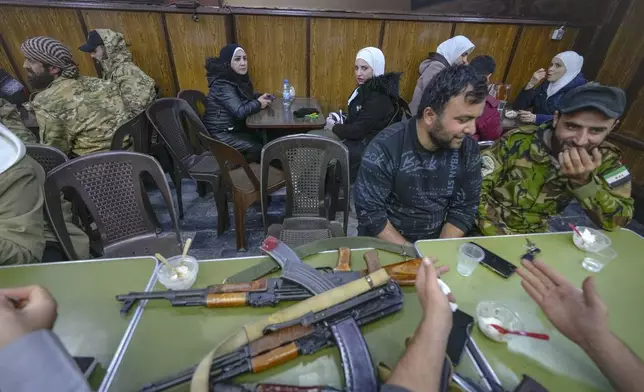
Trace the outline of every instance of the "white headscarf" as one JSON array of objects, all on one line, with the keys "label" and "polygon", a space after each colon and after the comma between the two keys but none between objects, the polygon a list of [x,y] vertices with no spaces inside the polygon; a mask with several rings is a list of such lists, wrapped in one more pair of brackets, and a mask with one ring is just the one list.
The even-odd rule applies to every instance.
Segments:
[{"label": "white headscarf", "polygon": [[560,59],[566,67],[566,73],[558,80],[549,84],[547,90],[547,98],[551,97],[568,84],[581,72],[585,58],[573,51],[568,51],[557,54],[555,57]]},{"label": "white headscarf", "polygon": [[26,148],[20,139],[14,134],[1,124],[0,125],[0,158],[0,174],[5,172],[23,158],[26,152]]},{"label": "white headscarf", "polygon": [[456,61],[462,54],[466,53],[470,53],[474,50],[475,46],[469,39],[464,36],[460,35],[449,39],[443,42],[439,45],[437,49],[437,53],[441,54],[448,61],[450,65],[454,65]]},{"label": "white headscarf", "polygon": [[[362,49],[358,52],[356,56],[356,60],[361,59],[365,61],[373,70],[373,77],[382,76],[385,72],[385,58],[383,53],[380,49],[373,47],[367,47]],[[348,105],[350,105],[351,101],[357,96],[358,88],[356,88],[350,97],[348,101]]]}]

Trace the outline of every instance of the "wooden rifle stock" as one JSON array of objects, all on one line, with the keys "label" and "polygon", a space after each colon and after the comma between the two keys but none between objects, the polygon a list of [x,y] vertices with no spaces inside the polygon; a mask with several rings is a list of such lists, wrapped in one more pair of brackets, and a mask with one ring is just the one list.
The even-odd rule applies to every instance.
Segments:
[{"label": "wooden rifle stock", "polygon": [[224,284],[211,285],[207,289],[209,294],[233,293],[248,292],[259,292],[266,291],[268,286],[267,279],[263,278],[251,282]]},{"label": "wooden rifle stock", "polygon": [[298,357],[299,351],[295,342],[290,343],[290,344],[277,348],[266,353],[253,358],[251,364],[253,373],[258,373],[263,371],[285,363]]},{"label": "wooden rifle stock", "polygon": [[254,357],[281,346],[287,343],[293,342],[312,333],[314,328],[311,326],[295,325],[272,333],[268,334],[253,342],[249,345],[251,357]]},{"label": "wooden rifle stock", "polygon": [[415,283],[417,272],[420,265],[421,259],[411,259],[383,267],[381,267],[379,257],[376,250],[372,250],[364,253],[363,257],[368,268],[362,272],[366,275],[373,272],[381,268],[385,269],[390,277],[401,286],[413,286]]},{"label": "wooden rifle stock", "polygon": [[207,295],[206,300],[206,307],[211,308],[238,307],[246,306],[248,302],[248,297],[247,293],[243,292],[236,293],[210,294]]},{"label": "wooden rifle stock", "polygon": [[344,247],[338,249],[338,258],[337,265],[334,269],[334,271],[344,271],[342,272],[352,271],[351,264],[351,249]]}]

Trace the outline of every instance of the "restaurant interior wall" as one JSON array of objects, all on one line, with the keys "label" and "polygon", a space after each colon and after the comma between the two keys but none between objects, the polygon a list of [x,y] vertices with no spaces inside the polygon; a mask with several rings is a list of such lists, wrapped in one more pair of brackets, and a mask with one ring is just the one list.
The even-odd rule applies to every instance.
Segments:
[{"label": "restaurant interior wall", "polygon": [[[561,41],[552,40],[551,35],[562,19],[580,18],[567,14],[551,20],[540,15],[548,1],[535,1],[533,6],[508,7],[506,3],[524,4],[524,1],[490,0],[499,5],[497,15],[484,16],[460,15],[419,15],[428,11],[447,12],[463,2],[456,0],[444,2],[406,13],[378,12],[351,12],[242,8],[235,6],[246,0],[225,2],[232,8],[200,7],[194,10],[182,8],[103,3],[28,1],[17,5],[15,0],[0,0],[0,67],[26,81],[19,44],[30,36],[47,35],[58,39],[70,46],[83,75],[98,75],[99,71],[89,56],[77,49],[92,28],[110,28],[124,33],[136,63],[157,81],[163,96],[173,96],[181,89],[196,89],[207,92],[204,64],[206,56],[215,56],[224,44],[236,41],[248,50],[250,66],[250,74],[257,90],[276,94],[280,92],[282,80],[286,78],[295,86],[298,95],[316,97],[325,111],[346,109],[347,98],[355,86],[353,67],[356,51],[365,46],[381,47],[387,59],[387,71],[403,72],[401,94],[407,101],[411,99],[418,74],[418,64],[442,41],[459,33],[467,36],[478,46],[472,55],[491,54],[499,65],[492,81],[512,84],[511,99],[515,96],[537,68],[547,67],[554,54],[574,48],[587,57],[593,51],[593,43],[602,24],[597,15],[587,12],[588,19],[582,22],[570,22]],[[627,2],[627,7],[607,54],[601,58],[597,80],[617,84],[631,91],[632,106],[618,133],[636,140],[644,147],[644,94],[641,71],[644,57],[644,41],[636,23],[644,17],[644,2],[635,0],[612,0],[603,3]],[[621,142],[626,161],[639,184],[644,185],[644,157],[637,144]],[[589,1],[566,0],[571,9]],[[518,13],[523,19],[503,18]]]}]

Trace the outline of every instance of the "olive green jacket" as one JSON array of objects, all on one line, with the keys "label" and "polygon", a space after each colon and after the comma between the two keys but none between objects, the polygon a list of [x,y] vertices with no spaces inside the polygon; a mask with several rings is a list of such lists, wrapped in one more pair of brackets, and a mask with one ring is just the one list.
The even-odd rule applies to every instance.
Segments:
[{"label": "olive green jacket", "polygon": [[[0,175],[0,265],[37,263],[41,260],[45,247],[46,241],[58,241],[45,215],[44,208],[44,190],[45,172],[39,164],[28,156],[24,157]],[[80,259],[89,259],[89,240],[83,231],[71,222],[71,204],[65,201],[62,206],[64,218],[73,245]]]},{"label": "olive green jacket", "polygon": [[37,140],[34,134],[24,125],[19,112],[15,105],[6,100],[0,98],[0,123],[6,127],[22,140],[23,143],[37,143]]},{"label": "olive green jacket", "polygon": [[545,141],[552,133],[551,124],[547,123],[539,127],[527,127],[511,132],[500,139],[490,148],[482,152],[482,173],[483,177],[480,204],[478,209],[477,224],[483,235],[535,233],[547,231],[549,218],[562,212],[573,199],[577,200],[595,224],[607,230],[612,230],[626,225],[632,218],[634,210],[634,202],[631,196],[631,186],[630,175],[621,162],[621,152],[617,147],[605,141],[599,147],[602,157],[602,164],[592,173],[589,184],[574,188],[562,174],[558,162],[550,153],[550,149]]},{"label": "olive green jacket", "polygon": [[123,34],[107,29],[97,29],[96,31],[100,36],[104,44],[107,57],[99,62],[103,70],[103,79],[108,80],[117,85],[127,110],[134,116],[141,112],[156,98],[155,81],[136,65],[132,60],[132,56],[128,48]]}]

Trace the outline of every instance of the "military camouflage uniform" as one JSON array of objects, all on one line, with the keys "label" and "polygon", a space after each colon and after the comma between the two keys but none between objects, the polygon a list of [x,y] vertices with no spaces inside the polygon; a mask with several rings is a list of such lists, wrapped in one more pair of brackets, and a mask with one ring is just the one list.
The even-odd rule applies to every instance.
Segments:
[{"label": "military camouflage uniform", "polygon": [[126,108],[134,115],[140,114],[156,97],[155,81],[132,62],[132,57],[127,47],[123,34],[107,29],[97,29],[96,31],[104,42],[107,58],[100,62],[103,69],[103,79],[111,81],[117,85]]},{"label": "military camouflage uniform", "polygon": [[40,130],[40,137],[41,143],[58,148],[67,155],[78,156],[101,151],[109,150],[113,134],[122,124],[128,121],[131,116],[126,110],[115,84],[93,77],[80,77],[75,79],[63,77],[59,77],[45,90],[39,93],[33,98],[31,107],[35,113]]},{"label": "military camouflage uniform", "polygon": [[[633,216],[634,204],[631,194],[631,185],[630,176],[621,163],[619,149],[608,142],[603,142],[599,148],[602,155],[602,165],[592,173],[590,183],[573,189],[566,178],[562,175],[558,161],[550,153],[550,149],[546,142],[552,135],[551,122],[538,127],[525,127],[507,134],[490,148],[482,153],[482,170],[483,178],[480,204],[478,210],[477,224],[483,235],[532,233],[546,231],[549,218],[562,212],[575,197],[591,219],[598,225],[607,230],[612,230],[627,224]],[[620,177],[613,174],[622,169]]]},{"label": "military camouflage uniform", "polygon": [[37,143],[37,140],[34,134],[26,127],[22,121],[20,114],[15,106],[6,100],[0,98],[0,122],[17,136],[25,143]]}]

